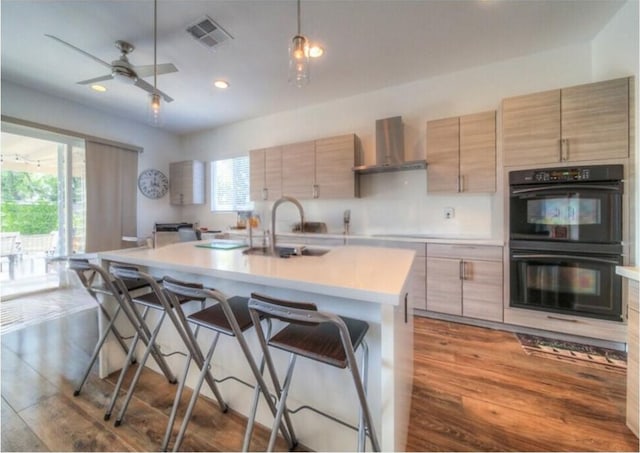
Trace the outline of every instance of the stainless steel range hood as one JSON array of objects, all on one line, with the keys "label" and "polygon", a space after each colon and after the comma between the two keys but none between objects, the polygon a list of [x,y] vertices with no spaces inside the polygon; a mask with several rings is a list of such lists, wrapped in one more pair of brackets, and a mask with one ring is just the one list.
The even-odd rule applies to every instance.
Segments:
[{"label": "stainless steel range hood", "polygon": [[425,160],[409,161],[404,161],[404,132],[401,116],[376,120],[376,164],[354,167],[354,171],[359,174],[365,174],[422,169],[426,168],[427,165]]}]

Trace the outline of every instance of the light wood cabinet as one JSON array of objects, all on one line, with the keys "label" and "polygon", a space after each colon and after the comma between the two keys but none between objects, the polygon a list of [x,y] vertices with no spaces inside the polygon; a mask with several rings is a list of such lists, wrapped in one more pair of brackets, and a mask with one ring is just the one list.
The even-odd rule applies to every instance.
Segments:
[{"label": "light wood cabinet", "polygon": [[640,427],[639,416],[640,407],[639,398],[639,390],[640,384],[638,375],[640,363],[640,344],[639,331],[640,325],[639,321],[640,315],[639,311],[640,309],[639,305],[640,295],[639,282],[634,280],[627,280],[628,290],[627,296],[628,312],[628,340],[627,369],[627,390],[626,413],[626,425],[633,431],[636,436],[639,436]]},{"label": "light wood cabinet", "polygon": [[254,201],[267,200],[273,201],[279,199],[282,195],[282,152],[280,146],[250,151],[250,199]]},{"label": "light wood cabinet", "polygon": [[496,111],[492,111],[456,117],[434,120],[427,122],[427,180],[428,192],[432,193],[445,192],[495,192],[496,188]]},{"label": "light wood cabinet", "polygon": [[318,198],[325,199],[352,198],[357,196],[356,178],[353,169],[356,159],[355,134],[345,135],[304,142],[290,144],[272,148],[250,151],[250,165],[251,181],[250,196],[252,200],[274,200],[283,195],[292,196],[299,199],[311,199]]},{"label": "light wood cabinet", "polygon": [[329,199],[350,198],[358,196],[356,178],[353,168],[356,161],[356,137],[353,133],[344,135],[320,139],[315,141],[315,198]]},{"label": "light wood cabinet", "polygon": [[170,173],[169,177],[170,183],[170,203],[174,205],[179,205],[202,204],[205,202],[205,165],[203,161],[190,160],[188,161],[176,162],[170,163]]},{"label": "light wood cabinet", "polygon": [[315,168],[315,141],[308,141],[306,142],[296,143],[282,146],[282,194],[300,199],[306,199],[313,198],[314,192]]},{"label": "light wood cabinet", "polygon": [[606,159],[625,158],[629,156],[629,78],[618,79],[504,99],[502,105],[504,166],[586,161]]},{"label": "light wood cabinet", "polygon": [[428,244],[426,262],[426,310],[435,312],[499,322],[503,321],[503,286],[502,247],[490,246],[468,246],[449,244]]}]

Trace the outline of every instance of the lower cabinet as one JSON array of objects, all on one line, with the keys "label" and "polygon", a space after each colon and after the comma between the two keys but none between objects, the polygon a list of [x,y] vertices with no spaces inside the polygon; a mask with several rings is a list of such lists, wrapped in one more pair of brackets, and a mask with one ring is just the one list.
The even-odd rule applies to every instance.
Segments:
[{"label": "lower cabinet", "polygon": [[499,322],[503,322],[503,274],[502,247],[492,246],[474,246],[451,244],[428,244],[426,260],[426,307],[427,311]]}]

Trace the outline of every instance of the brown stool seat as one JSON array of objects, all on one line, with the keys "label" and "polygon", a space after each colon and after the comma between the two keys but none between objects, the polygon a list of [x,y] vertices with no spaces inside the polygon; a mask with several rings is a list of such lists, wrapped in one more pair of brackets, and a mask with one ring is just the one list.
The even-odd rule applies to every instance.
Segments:
[{"label": "brown stool seat", "polygon": [[[147,293],[135,297],[132,297],[132,301],[140,304],[144,306],[156,309],[165,309],[162,303],[155,292]],[[195,299],[184,297],[179,297],[178,300],[180,304],[188,302]]]},{"label": "brown stool seat", "polygon": [[[127,278],[122,279],[122,281],[125,285],[128,291],[135,291],[141,289],[150,287],[149,283],[148,283],[143,280],[139,279]],[[97,292],[105,294],[111,294],[111,291],[109,287],[103,283],[101,283],[91,287],[91,289]],[[122,293],[119,288],[117,288],[120,294]],[[111,282],[113,285],[113,280]],[[159,280],[156,281],[159,282]]]},{"label": "brown stool seat", "polygon": [[[304,325],[290,324],[275,335],[268,341],[269,345],[285,351],[341,368],[346,368],[348,364],[346,354],[340,338],[340,333],[337,325],[326,323],[321,323],[314,325]],[[352,346],[355,351],[364,338],[370,326],[366,322],[359,320],[340,316],[346,325],[349,333]]]},{"label": "brown stool seat", "polygon": [[[187,317],[189,321],[197,325],[231,336],[235,335],[221,304],[217,304],[204,309]],[[248,298],[239,296],[234,296],[227,299],[230,308],[237,321],[239,328],[243,332],[253,326],[248,307]]]}]

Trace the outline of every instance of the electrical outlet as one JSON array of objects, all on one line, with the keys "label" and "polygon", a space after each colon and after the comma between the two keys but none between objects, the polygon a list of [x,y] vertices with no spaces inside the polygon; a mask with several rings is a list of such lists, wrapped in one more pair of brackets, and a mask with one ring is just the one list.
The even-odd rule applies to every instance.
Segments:
[{"label": "electrical outlet", "polygon": [[454,218],[455,212],[454,208],[450,207],[446,207],[448,208],[444,208],[444,218],[446,219],[450,219]]}]

